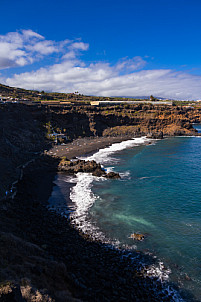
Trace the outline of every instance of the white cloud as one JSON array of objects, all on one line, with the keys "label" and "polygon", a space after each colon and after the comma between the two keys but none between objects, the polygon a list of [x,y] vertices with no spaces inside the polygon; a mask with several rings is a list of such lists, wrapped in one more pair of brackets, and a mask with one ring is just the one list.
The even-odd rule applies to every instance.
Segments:
[{"label": "white cloud", "polygon": [[89,46],[89,44],[87,43],[80,42],[76,42],[72,44],[70,48],[72,49],[83,50],[83,51],[88,50]]},{"label": "white cloud", "polygon": [[20,65],[21,66],[30,63],[29,57],[24,48],[23,45],[25,37],[22,33],[16,32],[12,32],[5,35],[0,35],[0,69],[7,68]]},{"label": "white cloud", "polygon": [[76,57],[76,53],[73,51],[71,51],[69,52],[64,55],[63,55],[62,59],[65,59],[63,60],[68,59],[66,60],[70,59],[74,59]]},{"label": "white cloud", "polygon": [[125,58],[121,59],[116,65],[116,69],[119,71],[129,72],[130,71],[138,70],[142,68],[146,65],[147,62],[140,57],[141,56],[137,56],[131,59],[127,58]]},{"label": "white cloud", "polygon": [[55,53],[61,53],[64,59],[75,57],[82,51],[87,50],[89,46],[87,43],[70,41],[66,39],[67,40],[57,42],[52,40],[47,40],[41,35],[31,30],[20,30],[22,31],[11,32],[4,35],[0,35],[0,69],[10,68],[11,67],[24,66],[42,58],[45,56]]},{"label": "white cloud", "polygon": [[122,75],[117,71],[119,66],[113,66],[104,63],[92,64],[88,66],[79,66],[72,61],[65,61],[59,64],[56,64],[47,68],[42,68],[34,72],[28,72],[16,75],[4,81],[8,85],[22,87],[29,89],[35,88],[41,90],[64,92],[73,92],[78,91],[81,93],[89,95],[116,96],[123,96],[150,95],[152,94],[156,96],[177,98],[180,99],[198,99],[201,95],[201,89],[200,84],[201,80],[201,76],[197,76],[175,71],[162,69],[156,70],[145,70],[137,71],[127,74]]},{"label": "white cloud", "polygon": [[[62,56],[62,59],[65,60],[73,59],[77,57],[80,53],[80,51],[84,51],[88,50],[89,46],[89,44],[88,43],[78,42],[74,42],[69,45],[68,46],[68,52]],[[67,40],[68,44],[69,44],[69,40]],[[70,42],[72,42],[71,40]]]},{"label": "white cloud", "polygon": [[22,30],[22,32],[23,36],[29,39],[29,38],[33,38],[34,37],[39,39],[43,39],[45,38],[41,35],[31,30]]},{"label": "white cloud", "polygon": [[78,91],[83,94],[91,95],[114,96],[128,96],[153,95],[161,97],[165,97],[183,99],[201,99],[201,76],[192,75],[186,72],[179,72],[169,69],[148,70],[143,70],[146,64],[146,60],[142,57],[136,56],[132,58],[125,58],[121,59],[114,65],[102,62],[88,64],[79,58],[80,52],[88,50],[89,44],[78,41],[67,40],[56,42],[52,40],[47,40],[42,36],[30,30],[24,30],[22,31],[8,34],[4,36],[0,36],[0,69],[16,66],[23,66],[31,63],[36,59],[40,59],[53,53],[60,54],[60,62],[51,66],[41,68],[35,71],[16,74],[8,78],[4,78],[1,74],[0,82],[7,84],[7,85],[40,90],[64,92],[73,92]]},{"label": "white cloud", "polygon": [[26,50],[33,52],[35,52],[43,55],[47,55],[53,53],[58,52],[60,51],[59,46],[57,46],[53,41],[43,40],[45,41],[40,41],[35,43],[31,45],[30,44],[26,46],[25,45]]}]

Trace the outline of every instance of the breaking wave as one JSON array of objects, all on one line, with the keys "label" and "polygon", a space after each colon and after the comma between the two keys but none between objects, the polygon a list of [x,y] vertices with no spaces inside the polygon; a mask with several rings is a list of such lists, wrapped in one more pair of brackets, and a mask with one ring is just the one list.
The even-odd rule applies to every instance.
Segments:
[{"label": "breaking wave", "polygon": [[[78,173],[75,177],[68,178],[68,180],[66,181],[75,183],[70,192],[70,198],[73,204],[73,210],[70,214],[71,222],[81,231],[91,236],[91,238],[100,240],[109,246],[115,248],[121,247],[125,251],[133,250],[133,252],[137,249],[136,245],[131,246],[123,245],[116,239],[111,240],[101,231],[91,217],[90,218],[89,210],[100,197],[93,193],[92,188],[95,180],[99,182],[108,181],[102,177],[96,177],[89,173]],[[114,167],[112,166],[105,167],[105,165],[110,165],[118,162],[118,159],[112,156],[114,154],[125,149],[150,143],[154,143],[156,141],[145,137],[137,138],[113,144],[106,148],[100,150],[91,156],[83,158],[89,160],[94,160],[104,166],[107,172],[113,171]],[[142,270],[145,276],[156,279],[164,284],[164,291],[168,292],[167,296],[171,295],[172,301],[184,301],[175,290],[165,283],[168,281],[171,270],[165,267],[163,263],[159,259],[152,263],[143,262],[141,258],[138,258],[139,270]],[[120,174],[122,179],[129,179],[130,175],[130,171],[125,171]],[[133,261],[136,261],[138,257],[133,253]],[[152,255],[153,259],[158,257]]]},{"label": "breaking wave", "polygon": [[144,137],[135,138],[125,141],[119,143],[115,143],[110,146],[100,150],[91,156],[87,157],[88,160],[94,160],[98,163],[105,164],[109,164],[118,162],[118,159],[117,159],[111,156],[114,154],[125,149],[146,144],[147,144],[154,141],[153,139],[149,139],[144,136]]},{"label": "breaking wave", "polygon": [[[74,210],[70,216],[73,223],[80,229],[84,232],[89,233],[93,236],[103,239],[108,242],[105,237],[103,233],[95,226],[92,223],[88,218],[88,214],[89,210],[97,199],[101,197],[95,195],[92,191],[93,181],[106,181],[106,179],[102,177],[97,177],[93,176],[89,173],[77,173],[75,178],[73,178],[73,182],[77,184],[71,188],[70,197],[74,205]],[[85,159],[90,160],[94,160],[99,163],[103,165],[114,163],[118,159],[112,158],[112,154],[123,150],[127,148],[130,148],[148,143],[154,140],[144,137],[140,137],[118,143],[115,143],[110,146],[100,150],[91,156],[85,157]],[[124,179],[129,179],[130,174],[129,170],[124,172],[119,175]],[[108,173],[114,170],[113,166],[104,167]],[[114,242],[117,244],[117,241]]]}]

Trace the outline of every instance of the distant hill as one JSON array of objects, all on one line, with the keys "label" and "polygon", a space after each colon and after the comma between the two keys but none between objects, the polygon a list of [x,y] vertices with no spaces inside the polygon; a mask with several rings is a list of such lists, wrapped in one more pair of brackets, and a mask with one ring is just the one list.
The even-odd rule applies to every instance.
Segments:
[{"label": "distant hill", "polygon": [[[150,99],[150,96],[113,96],[113,98],[123,98],[138,99]],[[167,98],[159,97],[157,96],[153,96],[157,99],[164,100],[169,99]]]},{"label": "distant hill", "polygon": [[[76,93],[64,93],[52,92],[48,92],[33,90],[27,90],[22,88],[12,87],[1,84],[0,85],[0,97],[9,97],[13,98],[29,100],[33,101],[40,100],[59,100],[80,101],[119,101],[123,99],[126,100],[134,99],[139,100],[150,99],[150,96],[120,96],[104,97],[102,96],[84,95]],[[154,96],[155,99],[161,100],[166,99],[161,97],[156,97]]]},{"label": "distant hill", "polygon": [[9,96],[15,98],[15,97],[18,98],[32,97],[38,95],[39,92],[37,91],[28,90],[20,88],[12,87],[1,84],[0,85],[0,96],[5,97]]},{"label": "distant hill", "polygon": [[32,90],[28,90],[21,88],[12,87],[1,84],[0,85],[0,97],[9,97],[21,99],[31,100],[33,100],[31,101],[40,99],[43,100],[53,100],[70,98],[70,97],[75,94],[68,93],[70,94],[62,93],[47,93],[43,91]]}]

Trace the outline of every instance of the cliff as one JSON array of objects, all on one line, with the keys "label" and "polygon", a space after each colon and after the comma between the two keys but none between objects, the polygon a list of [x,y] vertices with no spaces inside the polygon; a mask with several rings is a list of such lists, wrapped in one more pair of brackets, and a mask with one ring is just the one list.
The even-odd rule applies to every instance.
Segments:
[{"label": "cliff", "polygon": [[[138,271],[138,266],[134,267],[130,259],[121,255],[116,251],[108,251],[99,242],[95,242],[79,233],[63,218],[47,210],[47,201],[52,189],[53,181],[59,166],[58,158],[44,156],[44,151],[51,147],[58,133],[61,143],[64,138],[69,141],[80,137],[113,136],[157,135],[193,135],[197,134],[191,123],[201,123],[201,108],[188,108],[176,106],[126,105],[96,107],[85,105],[51,106],[12,104],[0,104],[0,196],[5,198],[5,191],[11,189],[11,183],[18,179],[17,188],[17,195],[13,198],[0,199],[0,300],[8,301],[78,301],[74,297],[87,301],[102,301],[106,299],[110,301],[126,301],[126,299],[144,301],[161,301],[161,297],[155,297],[156,281],[146,277]],[[105,172],[93,162],[76,161],[75,165],[65,160],[59,164],[60,168],[72,173],[80,171],[94,171],[98,177]],[[157,288],[161,289],[163,284],[157,283]],[[110,179],[116,175],[107,175]],[[32,163],[25,167],[28,162]]]},{"label": "cliff", "polygon": [[103,136],[126,135],[146,135],[151,132],[163,132],[164,135],[191,135],[196,134],[196,130],[193,128],[192,123],[197,123],[201,122],[201,108],[189,109],[184,107],[170,106],[162,105],[164,106],[156,106],[144,104],[130,105],[121,104],[123,105],[98,107],[88,106],[76,106],[65,108],[56,107],[56,108],[49,107],[49,113],[51,117],[51,122],[54,128],[60,128],[71,139],[80,136]]},{"label": "cliff", "polygon": [[174,106],[157,106],[141,104],[131,105],[125,104],[113,106],[96,107],[87,105],[49,106],[16,104],[8,103],[0,105],[0,162],[1,166],[0,179],[0,197],[9,188],[9,184],[19,176],[20,171],[20,167],[31,159],[36,157],[53,143],[57,134],[61,135],[57,140],[63,143],[64,137],[67,142],[80,137],[111,136],[130,136],[153,135],[154,137],[161,133],[164,135],[197,135],[197,131],[193,128],[192,123],[201,123],[201,108],[189,108]]}]

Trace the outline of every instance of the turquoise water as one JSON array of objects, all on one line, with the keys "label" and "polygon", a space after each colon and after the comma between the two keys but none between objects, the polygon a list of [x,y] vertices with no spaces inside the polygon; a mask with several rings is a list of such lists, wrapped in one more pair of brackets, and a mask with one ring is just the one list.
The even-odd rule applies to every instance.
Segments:
[{"label": "turquoise water", "polygon": [[[182,290],[186,290],[184,296],[187,301],[192,301],[188,293],[196,298],[196,301],[201,301],[201,137],[175,137],[162,140],[150,141],[145,138],[139,138],[126,142],[115,144],[108,148],[100,150],[90,158],[102,163],[107,168],[121,173],[121,180],[104,180],[85,173],[80,173],[72,177],[62,173],[58,174],[50,201],[50,208],[59,212],[63,215],[70,216],[73,222],[85,232],[89,232],[104,241],[112,243],[148,254],[154,261],[146,264],[151,275],[157,275],[162,280],[168,280]],[[145,241],[137,242],[129,238],[132,232],[145,234]],[[71,203],[69,199],[69,183],[72,183],[70,194]],[[201,133],[201,126],[196,127]],[[170,271],[169,279],[166,277]]]},{"label": "turquoise water", "polygon": [[[153,145],[139,146],[112,154],[117,161],[112,163],[114,170],[126,174],[121,180],[95,181],[92,188],[92,192],[98,197],[93,205],[89,210],[90,218],[97,227],[109,238],[120,241],[121,244],[131,246],[138,250],[151,253],[161,260],[167,267],[171,269],[170,280],[178,285],[179,287],[184,288],[193,293],[196,298],[201,302],[201,138],[197,137],[175,137],[157,141]],[[138,232],[146,235],[145,240],[141,243],[128,238],[132,232]]]}]

